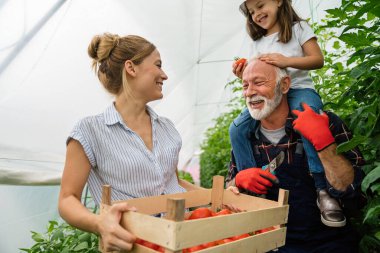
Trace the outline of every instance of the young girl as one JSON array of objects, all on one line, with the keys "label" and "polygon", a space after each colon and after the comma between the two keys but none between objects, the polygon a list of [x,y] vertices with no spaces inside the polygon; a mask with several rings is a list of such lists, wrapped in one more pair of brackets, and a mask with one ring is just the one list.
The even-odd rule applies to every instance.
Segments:
[{"label": "young girl", "polygon": [[[301,110],[301,102],[307,104],[317,112],[322,109],[323,105],[320,96],[316,93],[311,79],[308,75],[308,70],[317,69],[323,67],[323,56],[317,43],[317,39],[310,26],[297,15],[291,5],[291,0],[247,0],[240,5],[240,9],[247,19],[247,32],[254,42],[254,52],[263,61],[281,68],[286,68],[291,78],[291,88],[288,94],[289,105],[291,110]],[[346,221],[338,202],[327,194],[324,169],[312,144],[302,137],[305,151],[308,159],[309,167],[314,179],[318,195],[317,203],[321,210],[321,220],[326,226],[340,227],[345,225]],[[230,127],[230,137],[238,171],[257,166],[252,153],[248,136],[256,124],[246,108],[234,121]],[[233,73],[241,79],[245,64],[243,63],[233,65]],[[331,207],[326,210],[326,206]]]}]

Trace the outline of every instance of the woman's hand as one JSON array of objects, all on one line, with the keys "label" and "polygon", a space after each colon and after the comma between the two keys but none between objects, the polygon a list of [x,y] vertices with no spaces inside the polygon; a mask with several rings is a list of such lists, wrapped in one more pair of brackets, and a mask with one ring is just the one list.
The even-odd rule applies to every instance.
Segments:
[{"label": "woman's hand", "polygon": [[284,68],[289,67],[289,57],[287,57],[281,54],[277,53],[272,53],[268,54],[264,54],[259,57],[259,60],[263,61],[269,64],[276,66],[280,68]]},{"label": "woman's hand", "polygon": [[136,211],[136,208],[132,207],[129,207],[127,203],[118,203],[113,205],[112,205],[108,211],[104,213],[99,215],[98,224],[98,230],[102,239],[103,249],[106,251],[110,251],[131,250],[136,239],[136,237],[121,226],[120,222],[123,212],[130,211]]}]

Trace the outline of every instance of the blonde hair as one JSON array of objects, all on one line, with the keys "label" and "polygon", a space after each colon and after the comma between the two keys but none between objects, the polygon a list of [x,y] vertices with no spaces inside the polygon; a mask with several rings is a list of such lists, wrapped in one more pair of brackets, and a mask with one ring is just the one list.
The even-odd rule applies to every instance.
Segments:
[{"label": "blonde hair", "polygon": [[124,66],[125,61],[130,60],[135,64],[138,65],[157,48],[150,42],[140,36],[132,35],[121,37],[119,35],[108,33],[94,36],[88,47],[88,55],[93,59],[92,66],[100,81],[106,90],[112,94],[116,95],[120,93],[126,86],[127,81]]}]

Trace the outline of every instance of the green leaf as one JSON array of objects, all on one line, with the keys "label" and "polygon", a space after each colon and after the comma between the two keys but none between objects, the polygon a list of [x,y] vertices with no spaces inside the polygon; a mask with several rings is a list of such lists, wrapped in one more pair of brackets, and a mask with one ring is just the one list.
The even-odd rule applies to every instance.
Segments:
[{"label": "green leaf", "polygon": [[379,231],[375,233],[374,236],[374,237],[380,241],[380,231]]},{"label": "green leaf", "polygon": [[350,141],[342,143],[343,144],[338,145],[337,150],[338,153],[342,153],[351,150],[356,147],[360,144],[363,144],[367,139],[367,137],[363,136],[355,136],[355,137],[350,140]]},{"label": "green leaf", "polygon": [[333,48],[338,49],[340,48],[340,44],[339,41],[334,41],[333,46]]},{"label": "green leaf", "polygon": [[371,192],[373,192],[375,194],[380,195],[380,183],[376,184],[375,184],[370,187]]},{"label": "green leaf", "polygon": [[35,232],[31,232],[33,233],[32,238],[34,241],[39,242],[43,242],[45,239],[43,235]]},{"label": "green leaf", "polygon": [[87,242],[83,242],[81,243],[74,248],[73,250],[77,252],[78,251],[80,251],[88,248],[88,244]]},{"label": "green leaf", "polygon": [[83,232],[83,234],[79,235],[78,240],[81,242],[85,241],[89,241],[90,237],[91,239],[91,234],[87,232]]},{"label": "green leaf", "polygon": [[63,239],[64,238],[64,234],[63,234],[62,230],[57,230],[55,231],[54,231],[52,236],[51,239],[53,241],[60,239]]},{"label": "green leaf", "polygon": [[364,179],[362,183],[362,191],[365,192],[367,191],[371,184],[380,178],[380,164],[378,164],[377,167],[376,167],[367,174]]},{"label": "green leaf", "polygon": [[375,206],[377,207],[373,207],[368,210],[366,215],[363,221],[364,224],[368,219],[378,218],[380,214],[380,206]]}]

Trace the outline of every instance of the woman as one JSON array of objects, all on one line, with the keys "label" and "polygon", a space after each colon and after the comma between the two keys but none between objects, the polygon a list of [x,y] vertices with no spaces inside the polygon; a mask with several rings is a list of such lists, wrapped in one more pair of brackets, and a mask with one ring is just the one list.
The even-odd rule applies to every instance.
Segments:
[{"label": "woman", "polygon": [[99,215],[91,213],[86,207],[81,204],[81,195],[86,182],[97,206],[101,201],[101,185],[108,184],[112,186],[112,200],[120,200],[181,192],[196,187],[177,178],[177,173],[178,154],[181,147],[181,138],[170,119],[158,116],[146,103],[163,98],[162,89],[163,83],[168,77],[162,69],[160,55],[154,45],[142,37],[131,35],[123,37],[107,33],[93,38],[88,48],[88,54],[93,60],[93,66],[100,81],[107,91],[115,96],[115,101],[101,114],[84,118],[76,124],[67,141],[67,152],[59,199],[59,211],[62,217],[70,224],[83,230],[99,234],[102,238],[104,248],[108,251],[124,249],[130,250],[136,237],[127,231],[119,225],[122,212],[136,209],[123,203],[113,205],[109,213]]}]

